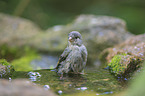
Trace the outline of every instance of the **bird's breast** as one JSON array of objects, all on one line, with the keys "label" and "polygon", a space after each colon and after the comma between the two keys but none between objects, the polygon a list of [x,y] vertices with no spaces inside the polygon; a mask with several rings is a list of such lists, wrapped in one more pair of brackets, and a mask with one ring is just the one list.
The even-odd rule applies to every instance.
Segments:
[{"label": "bird's breast", "polygon": [[74,63],[78,64],[81,60],[82,62],[82,57],[80,47],[76,46],[73,46],[70,53],[68,57],[68,59],[70,62],[70,63],[74,64]]}]

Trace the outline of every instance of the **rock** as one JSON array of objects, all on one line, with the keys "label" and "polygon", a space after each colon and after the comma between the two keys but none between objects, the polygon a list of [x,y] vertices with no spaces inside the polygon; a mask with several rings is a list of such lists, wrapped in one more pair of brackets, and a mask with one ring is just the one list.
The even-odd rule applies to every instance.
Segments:
[{"label": "rock", "polygon": [[17,80],[12,80],[12,82],[11,82],[7,80],[0,80],[0,90],[1,96],[56,96],[52,91],[48,90],[47,91],[42,88],[32,84],[30,81],[26,80],[16,79]]},{"label": "rock", "polygon": [[111,72],[115,73],[117,75],[123,75],[125,76],[141,68],[142,64],[142,63],[145,59],[145,42],[144,37],[145,39],[145,34],[140,35],[134,36],[132,38],[128,39],[124,42],[115,46],[116,47],[106,49],[100,54],[102,54],[102,58],[103,60],[105,56],[106,58],[106,60],[108,64],[111,68]]},{"label": "rock", "polygon": [[136,58],[135,57],[130,55],[123,54],[121,55],[116,55],[112,58],[110,63],[108,65],[112,74],[113,72],[115,75],[116,76],[120,76],[125,78],[129,78],[132,74],[132,73],[141,67],[142,66],[138,64],[141,63],[141,60],[136,60]]},{"label": "rock", "polygon": [[86,15],[79,15],[72,23],[65,25],[67,26],[56,26],[52,28],[49,28],[45,33],[40,35],[33,40],[30,45],[32,45],[39,50],[53,52],[60,52],[57,54],[60,54],[64,49],[67,45],[67,39],[68,33],[74,30],[75,30],[79,31],[82,35],[84,43],[88,50],[89,56],[88,55],[88,60],[89,62],[92,61],[91,63],[97,62],[99,61],[95,61],[98,57],[98,56],[103,49],[110,47],[114,45],[122,42],[133,35],[126,30],[126,23],[122,20],[118,18],[106,16],[102,16]]},{"label": "rock", "polygon": [[4,44],[10,46],[8,47],[13,46],[19,47],[23,45],[27,45],[29,41],[30,40],[35,37],[36,34],[40,33],[41,30],[33,23],[30,21],[26,19],[21,18],[8,15],[0,13],[0,46]]},{"label": "rock", "polygon": [[11,76],[14,71],[14,67],[10,64],[4,59],[0,59],[0,78],[7,78],[11,77]]},{"label": "rock", "polygon": [[53,54],[54,55],[59,56],[63,51],[65,47],[66,49],[67,43],[68,33],[74,30],[79,31],[82,35],[84,43],[88,50],[88,65],[98,62],[98,57],[101,51],[109,47],[114,46],[114,45],[122,42],[133,35],[126,30],[126,23],[122,20],[118,18],[107,16],[84,15],[81,15],[76,18],[72,23],[65,25],[61,25],[52,27],[45,31],[40,30],[37,26],[30,21],[25,19],[20,18],[2,14],[0,14],[0,21],[1,19],[0,26],[0,46],[4,45],[4,44],[8,46],[9,49],[13,46],[19,48],[17,47],[29,46],[41,52],[48,52]]}]

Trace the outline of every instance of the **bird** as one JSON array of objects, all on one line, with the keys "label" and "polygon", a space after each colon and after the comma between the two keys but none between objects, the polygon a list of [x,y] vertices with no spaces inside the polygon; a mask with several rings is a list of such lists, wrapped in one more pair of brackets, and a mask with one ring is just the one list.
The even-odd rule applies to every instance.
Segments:
[{"label": "bird", "polygon": [[55,68],[57,73],[61,76],[62,79],[63,75],[63,74],[67,74],[72,73],[77,74],[81,74],[86,65],[87,59],[87,55],[88,55],[86,47],[82,44],[83,42],[82,43],[82,38],[81,34],[77,31],[73,31],[69,33],[68,36],[68,42],[67,46],[59,58],[57,65]]}]

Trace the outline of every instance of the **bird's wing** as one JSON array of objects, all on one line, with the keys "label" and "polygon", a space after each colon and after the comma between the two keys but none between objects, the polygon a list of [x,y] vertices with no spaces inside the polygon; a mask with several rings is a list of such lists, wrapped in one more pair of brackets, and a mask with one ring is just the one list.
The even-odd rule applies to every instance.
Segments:
[{"label": "bird's wing", "polygon": [[82,51],[81,52],[84,63],[84,67],[86,65],[87,59],[87,55],[88,55],[86,47],[85,47],[83,44],[81,49]]},{"label": "bird's wing", "polygon": [[57,65],[55,69],[58,69],[61,64],[61,62],[62,62],[66,59],[69,54],[71,50],[67,47],[64,51],[59,58]]}]

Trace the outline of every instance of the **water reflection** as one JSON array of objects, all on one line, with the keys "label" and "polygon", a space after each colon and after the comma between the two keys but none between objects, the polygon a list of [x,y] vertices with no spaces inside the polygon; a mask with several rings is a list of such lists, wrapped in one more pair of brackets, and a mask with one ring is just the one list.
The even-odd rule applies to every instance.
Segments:
[{"label": "water reflection", "polygon": [[85,74],[83,75],[71,75],[73,74],[68,75],[64,75],[63,80],[60,80],[59,76],[53,71],[47,70],[40,70],[36,72],[38,72],[42,75],[39,81],[35,81],[35,83],[42,85],[49,85],[49,88],[53,90],[58,94],[72,94],[77,93],[90,91],[92,92],[96,92],[95,96],[97,93],[98,95],[111,94],[115,93],[121,90],[122,88],[122,87],[116,79],[111,75],[110,74],[107,70],[100,69],[98,70],[94,70],[91,69],[87,70]]},{"label": "water reflection", "polygon": [[81,88],[76,88],[76,90],[81,90],[83,91],[89,88],[86,87],[79,87]]},{"label": "water reflection", "polygon": [[29,75],[29,79],[32,81],[39,81],[41,76],[39,72],[29,72],[28,75]]}]

